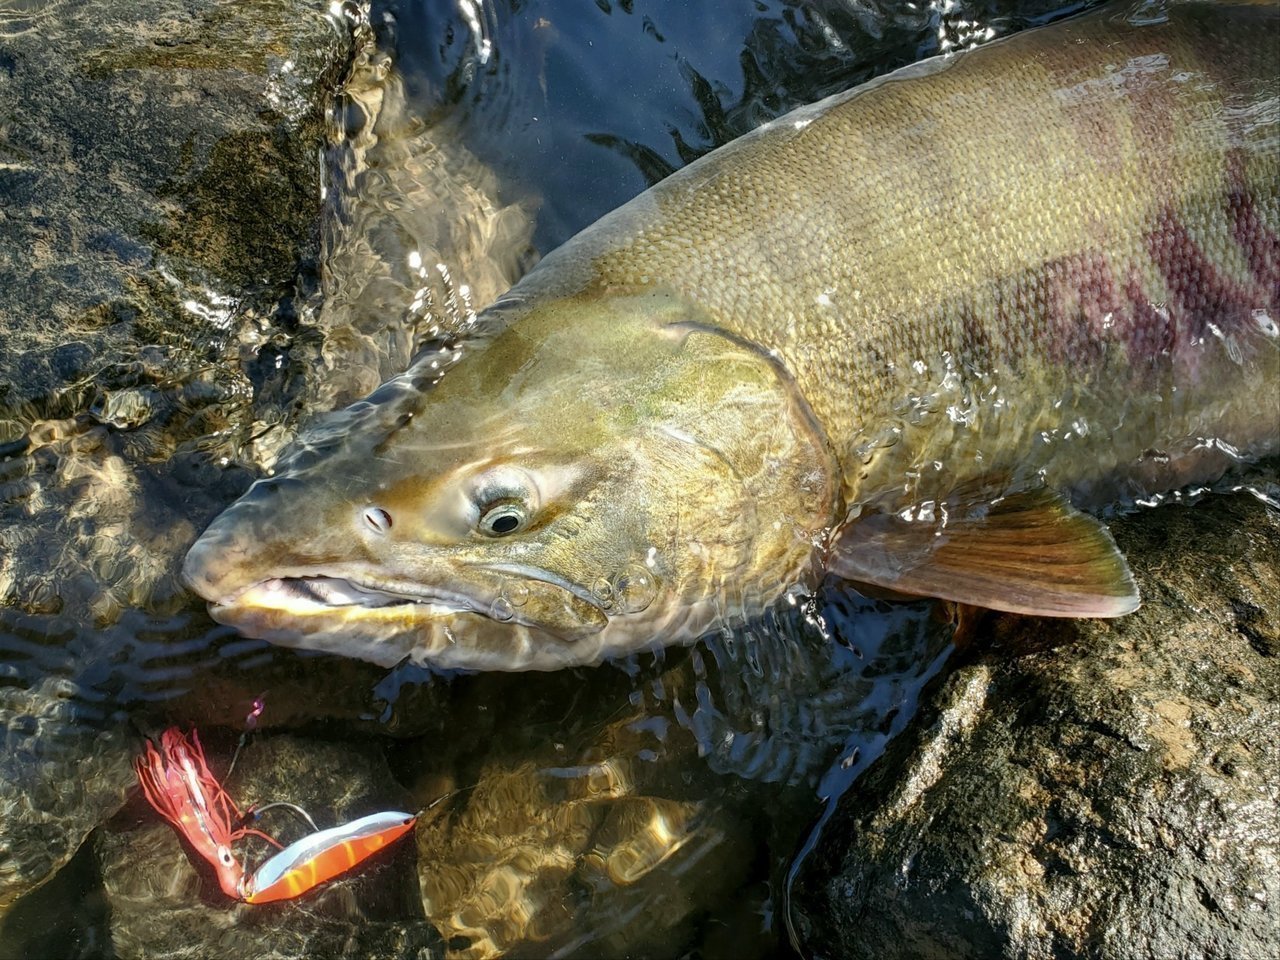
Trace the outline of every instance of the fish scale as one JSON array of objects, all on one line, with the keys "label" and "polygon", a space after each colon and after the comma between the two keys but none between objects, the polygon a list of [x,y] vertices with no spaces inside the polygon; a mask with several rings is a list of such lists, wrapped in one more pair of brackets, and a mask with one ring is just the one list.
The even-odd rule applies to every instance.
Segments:
[{"label": "fish scale", "polygon": [[[1077,327],[1048,306],[1058,267],[1091,252],[1103,255],[1124,281],[1131,269],[1140,285],[1139,303],[1166,304],[1188,257],[1160,257],[1176,230],[1188,230],[1209,261],[1239,274],[1243,253],[1228,235],[1228,151],[1239,150],[1242,184],[1275,237],[1280,123],[1275,100],[1274,7],[1222,13],[1208,49],[1187,37],[1218,10],[1174,6],[1165,25],[1135,29],[1113,10],[1057,26],[1054,44],[1035,31],[960,57],[922,79],[911,69],[823,104],[811,116],[787,117],[713,155],[707,175],[695,167],[671,179],[549,256],[540,295],[590,283],[634,285],[661,278],[709,310],[727,328],[781,353],[835,443],[852,436],[894,397],[897,383],[871,355],[896,357],[900,365],[967,344],[956,328],[975,316],[981,329],[963,360],[979,370],[998,364],[1030,368]],[[1257,118],[1227,108],[1234,101],[1256,105]],[[802,193],[777,194],[777,182],[803,184]],[[1010,311],[998,299],[1012,284],[1018,291]],[[693,240],[673,258],[671,236]],[[1258,298],[1258,307],[1277,308],[1275,295]]]}]

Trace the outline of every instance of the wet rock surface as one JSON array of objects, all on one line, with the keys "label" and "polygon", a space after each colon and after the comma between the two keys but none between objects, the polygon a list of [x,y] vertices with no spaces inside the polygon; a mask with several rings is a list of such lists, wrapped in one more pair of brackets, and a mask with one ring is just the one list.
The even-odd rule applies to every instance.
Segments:
[{"label": "wet rock surface", "polygon": [[326,109],[349,59],[351,39],[347,23],[313,4],[282,0],[237,4],[145,0],[132,4],[62,2],[0,11],[0,80],[7,109],[0,128],[0,498],[0,602],[37,614],[65,613],[109,624],[126,606],[173,605],[183,599],[174,561],[205,519],[248,484],[243,449],[254,415],[289,402],[268,374],[281,352],[269,342],[286,337],[315,286]]},{"label": "wet rock surface", "polygon": [[[576,755],[536,756],[534,762],[488,764],[452,808],[424,816],[417,831],[420,880],[424,909],[444,937],[451,960],[558,955],[568,950],[585,956],[674,955],[690,940],[692,923],[721,908],[742,887],[752,856],[750,834],[719,790],[701,799],[652,794],[644,764],[633,754],[635,735],[628,736],[624,724],[607,730],[598,746]],[[667,756],[664,773],[673,773],[681,758]]]},{"label": "wet rock surface", "polygon": [[[326,109],[347,62],[351,40],[347,25],[315,4],[278,0],[230,4],[202,0],[144,0],[126,5],[108,2],[7,5],[0,13],[0,424],[0,746],[0,916],[22,894],[40,885],[74,854],[89,830],[120,808],[134,779],[130,762],[138,741],[126,723],[129,700],[146,694],[125,662],[189,602],[177,580],[177,559],[197,530],[188,512],[210,515],[248,482],[231,425],[251,405],[259,341],[288,325],[319,249],[320,163]],[[245,363],[213,364],[245,348]]]},{"label": "wet rock surface", "polygon": [[951,630],[928,602],[892,605],[863,598],[832,581],[823,593],[820,617],[791,607],[763,624],[618,667],[524,675],[474,677],[474,702],[456,696],[447,713],[466,736],[425,737],[396,751],[403,769],[414,771],[415,796],[427,808],[417,829],[419,879],[425,913],[443,934],[448,960],[484,960],[504,956],[681,956],[692,950],[706,956],[767,957],[782,952],[781,931],[769,926],[771,873],[763,849],[785,859],[796,847],[816,813],[815,787],[831,779],[830,758],[842,755],[836,778],[853,777],[914,714],[914,699],[947,658]]},{"label": "wet rock surface", "polygon": [[1194,507],[1166,507],[1117,521],[1112,527],[1138,578],[1146,602],[1137,614],[1114,621],[1057,622],[1004,617],[987,620],[970,661],[946,680],[932,710],[842,802],[796,887],[793,908],[805,948],[816,957],[1172,957],[1271,958],[1280,935],[1280,515],[1247,495],[1209,499]]},{"label": "wet rock surface", "polygon": [[[24,893],[44,882],[74,855],[84,837],[102,820],[117,812],[136,782],[128,756],[132,745],[122,730],[79,724],[75,717],[75,708],[62,699],[55,678],[28,691],[7,691],[0,719],[0,917]],[[42,736],[40,729],[53,727],[59,731],[54,739]],[[74,766],[65,759],[72,750],[78,757]]]},{"label": "wet rock surface", "polygon": [[[200,958],[223,956],[279,958],[372,956],[424,960],[441,955],[439,937],[423,917],[417,890],[412,843],[406,841],[360,865],[359,869],[297,900],[256,906],[229,902],[204,864],[195,865],[172,827],[139,803],[133,818],[127,812],[97,834],[94,846],[110,915],[110,939],[113,955],[120,958]],[[253,740],[243,751],[227,787],[245,804],[287,799],[305,807],[322,829],[377,811],[412,807],[411,799],[391,775],[381,751],[367,743],[346,744],[282,735]],[[286,844],[310,829],[286,809],[263,813],[262,827]],[[269,854],[266,843],[258,843],[250,868]]]},{"label": "wet rock surface", "polygon": [[218,336],[233,305],[249,299],[270,305],[291,287],[301,253],[316,252],[315,221],[320,207],[318,150],[326,98],[340,77],[348,41],[344,28],[318,5],[286,0],[260,0],[244,4],[142,0],[124,5],[107,2],[20,5],[0,13],[0,76],[7,108],[0,130],[0,290],[0,330],[0,403],[39,402],[56,388],[130,358],[133,347]]}]

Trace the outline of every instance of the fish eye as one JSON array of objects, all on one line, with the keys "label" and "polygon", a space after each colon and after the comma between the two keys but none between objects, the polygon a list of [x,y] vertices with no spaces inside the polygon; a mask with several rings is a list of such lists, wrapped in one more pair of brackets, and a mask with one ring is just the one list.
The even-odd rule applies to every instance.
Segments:
[{"label": "fish eye", "polygon": [[524,526],[526,518],[525,509],[521,503],[511,500],[503,500],[488,506],[483,510],[478,525],[479,531],[489,536],[500,537],[516,532]]}]

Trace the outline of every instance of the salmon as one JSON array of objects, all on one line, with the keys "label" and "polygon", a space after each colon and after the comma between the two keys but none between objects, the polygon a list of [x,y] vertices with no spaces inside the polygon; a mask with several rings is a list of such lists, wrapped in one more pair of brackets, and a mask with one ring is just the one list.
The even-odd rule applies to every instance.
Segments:
[{"label": "salmon", "polygon": [[204,532],[187,557],[183,575],[218,619],[254,637],[392,664],[407,658],[444,667],[508,670],[563,668],[694,638],[750,619],[829,574],[896,592],[1039,616],[1114,617],[1140,604],[1131,573],[1099,515],[1130,508],[1163,492],[1211,482],[1280,448],[1280,6],[1171,3],[1165,8],[1106,9],[908,68],[784,116],[691,164],[572,238],[484,312],[451,365],[429,357],[322,425]]}]

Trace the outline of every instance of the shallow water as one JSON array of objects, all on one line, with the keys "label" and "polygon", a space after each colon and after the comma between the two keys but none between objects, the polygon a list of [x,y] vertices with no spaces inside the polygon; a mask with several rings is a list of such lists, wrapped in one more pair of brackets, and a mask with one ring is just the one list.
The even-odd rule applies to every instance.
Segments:
[{"label": "shallow water", "polygon": [[[259,796],[244,770],[278,744],[290,799],[319,811],[344,809],[330,773],[350,762],[351,791],[373,807],[446,800],[430,810],[418,841],[418,868],[449,953],[750,956],[788,950],[785,880],[824,812],[911,719],[921,692],[949,655],[950,628],[932,603],[887,604],[829,585],[819,597],[689,648],[560,674],[439,676],[406,665],[389,672],[351,661],[276,649],[214,625],[175,579],[185,546],[314,415],[356,398],[461,325],[543,253],[665,174],[768,119],[904,63],[1040,22],[1065,9],[1060,2],[907,4],[610,2],[489,4],[441,1],[375,4],[365,45],[330,129],[322,281],[271,317],[216,310],[223,294],[210,285],[202,302],[217,321],[142,347],[130,363],[69,376],[48,393],[0,398],[0,709],[5,737],[0,773],[8,870],[43,877],[41,858],[71,863],[0,922],[3,955],[107,957],[202,935],[174,919],[194,900],[206,907],[208,930],[295,953],[324,950],[330,924],[422,923],[422,906],[405,905],[404,877],[345,887],[352,902],[279,908],[268,925],[227,906],[136,796],[120,813],[141,736],[173,723],[200,728],[220,772],[248,727],[251,746],[228,788],[248,800]],[[391,771],[386,786],[352,759],[368,755]],[[140,874],[172,878],[133,903]]]}]

